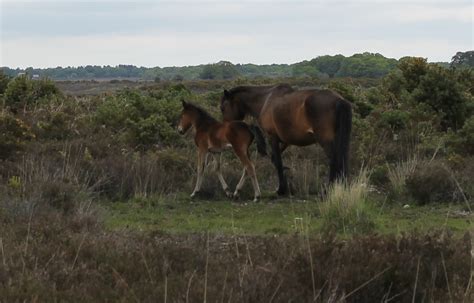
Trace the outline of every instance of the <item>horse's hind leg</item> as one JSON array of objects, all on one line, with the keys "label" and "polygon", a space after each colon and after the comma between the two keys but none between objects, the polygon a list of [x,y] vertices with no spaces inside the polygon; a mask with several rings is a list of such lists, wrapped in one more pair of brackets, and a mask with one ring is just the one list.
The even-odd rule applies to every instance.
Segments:
[{"label": "horse's hind leg", "polygon": [[222,157],[222,153],[221,155],[220,153],[219,158],[217,161],[217,168],[216,170],[218,178],[221,184],[223,189],[227,196],[228,197],[232,197],[232,192],[230,191],[228,186],[222,174],[221,167]]},{"label": "horse's hind leg", "polygon": [[279,186],[277,190],[277,194],[280,195],[285,195],[289,192],[287,180],[284,173],[284,169],[281,157],[281,149],[279,139],[275,137],[274,136],[271,140],[272,144],[272,161],[277,170],[278,174],[279,182]]},{"label": "horse's hind leg", "polygon": [[206,151],[199,149],[198,154],[197,175],[197,179],[195,187],[191,195],[189,196],[192,198],[199,192],[202,184],[204,171],[207,151]]},{"label": "horse's hind leg", "polygon": [[334,142],[325,142],[320,144],[322,146],[325,153],[329,160],[329,166],[330,170],[329,175],[329,183],[331,183],[335,181],[337,177],[337,165],[336,161],[335,152]]}]

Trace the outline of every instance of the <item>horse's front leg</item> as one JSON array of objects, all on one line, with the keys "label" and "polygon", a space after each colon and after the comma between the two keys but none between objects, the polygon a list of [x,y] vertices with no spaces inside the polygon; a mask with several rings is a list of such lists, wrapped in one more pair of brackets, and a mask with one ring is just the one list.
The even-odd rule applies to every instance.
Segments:
[{"label": "horse's front leg", "polygon": [[190,197],[193,198],[200,190],[202,183],[206,159],[206,157],[207,151],[203,149],[199,149],[198,151],[197,170],[197,179],[195,187]]},{"label": "horse's front leg", "polygon": [[272,154],[272,161],[277,171],[278,175],[279,182],[279,186],[277,190],[277,194],[280,195],[284,195],[288,194],[289,190],[288,189],[288,185],[286,177],[284,173],[284,169],[281,157],[281,153],[282,151],[280,147],[280,141],[277,137],[273,137],[271,138]]}]

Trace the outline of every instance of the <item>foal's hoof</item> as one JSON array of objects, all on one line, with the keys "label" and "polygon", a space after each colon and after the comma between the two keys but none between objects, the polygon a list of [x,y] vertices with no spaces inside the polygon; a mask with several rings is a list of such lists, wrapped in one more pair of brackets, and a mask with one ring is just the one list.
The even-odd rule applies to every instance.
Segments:
[{"label": "foal's hoof", "polygon": [[240,198],[240,194],[238,192],[234,192],[232,195],[233,200],[239,200]]},{"label": "foal's hoof", "polygon": [[258,203],[260,200],[260,196],[256,196],[258,197],[254,197],[253,201],[254,203]]},{"label": "foal's hoof", "polygon": [[194,198],[199,192],[193,192],[190,196],[190,198]]},{"label": "foal's hoof", "polygon": [[232,192],[228,190],[226,190],[225,193],[228,198],[233,198],[234,196]]}]

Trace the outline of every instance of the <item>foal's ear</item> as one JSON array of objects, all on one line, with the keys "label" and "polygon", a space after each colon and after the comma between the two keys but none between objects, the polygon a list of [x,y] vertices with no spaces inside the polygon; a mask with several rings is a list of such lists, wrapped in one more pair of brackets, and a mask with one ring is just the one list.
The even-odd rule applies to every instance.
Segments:
[{"label": "foal's ear", "polygon": [[230,96],[230,94],[228,90],[224,89],[224,95],[226,98]]},{"label": "foal's ear", "polygon": [[181,99],[181,102],[184,109],[187,105],[186,101],[183,99]]}]

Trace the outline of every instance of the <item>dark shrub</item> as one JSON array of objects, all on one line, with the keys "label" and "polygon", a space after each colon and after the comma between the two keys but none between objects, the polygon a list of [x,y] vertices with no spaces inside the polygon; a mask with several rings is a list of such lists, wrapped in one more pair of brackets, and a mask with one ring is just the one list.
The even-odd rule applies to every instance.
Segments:
[{"label": "dark shrub", "polygon": [[68,183],[62,182],[58,180],[58,181],[44,183],[41,187],[41,201],[47,205],[63,212],[67,213],[71,211],[75,208],[76,198],[79,193],[77,186]]},{"label": "dark shrub", "polygon": [[46,79],[40,79],[42,80],[32,81],[32,97],[36,100],[38,100],[44,98],[48,98],[55,95],[61,96],[61,92],[60,91],[52,80]]},{"label": "dark shrub", "polygon": [[462,155],[474,155],[474,115],[469,118],[469,119],[465,121],[463,128],[455,132],[448,132],[447,143],[452,148],[458,153]]},{"label": "dark shrub", "polygon": [[6,76],[2,70],[0,70],[0,95],[4,94],[5,91],[7,87],[10,80],[10,77]]},{"label": "dark shrub", "polygon": [[9,82],[6,89],[4,94],[5,98],[5,104],[10,107],[15,109],[19,108],[24,107],[32,101],[32,86],[31,82],[26,75],[22,75],[24,76],[19,76],[10,81]]},{"label": "dark shrub", "polygon": [[388,170],[387,165],[378,165],[373,168],[369,178],[371,183],[377,186],[384,187],[390,182],[389,178],[388,177]]},{"label": "dark shrub", "polygon": [[11,114],[7,112],[0,112],[0,159],[5,159],[13,155],[19,151],[22,150],[28,140],[32,139],[35,136],[31,132],[29,127],[21,120],[15,117]]},{"label": "dark shrub", "polygon": [[419,168],[413,174],[409,176],[406,182],[407,190],[416,201],[421,204],[426,204],[434,202],[448,202],[453,200],[456,196],[456,187],[454,183],[450,172],[446,166],[439,162],[433,162],[423,165],[419,165]]},{"label": "dark shrub", "polygon": [[397,110],[389,110],[391,111],[386,111],[381,114],[380,117],[380,121],[379,123],[382,127],[391,129],[393,131],[398,131],[406,128],[409,118],[409,117],[408,113],[403,111]]}]

